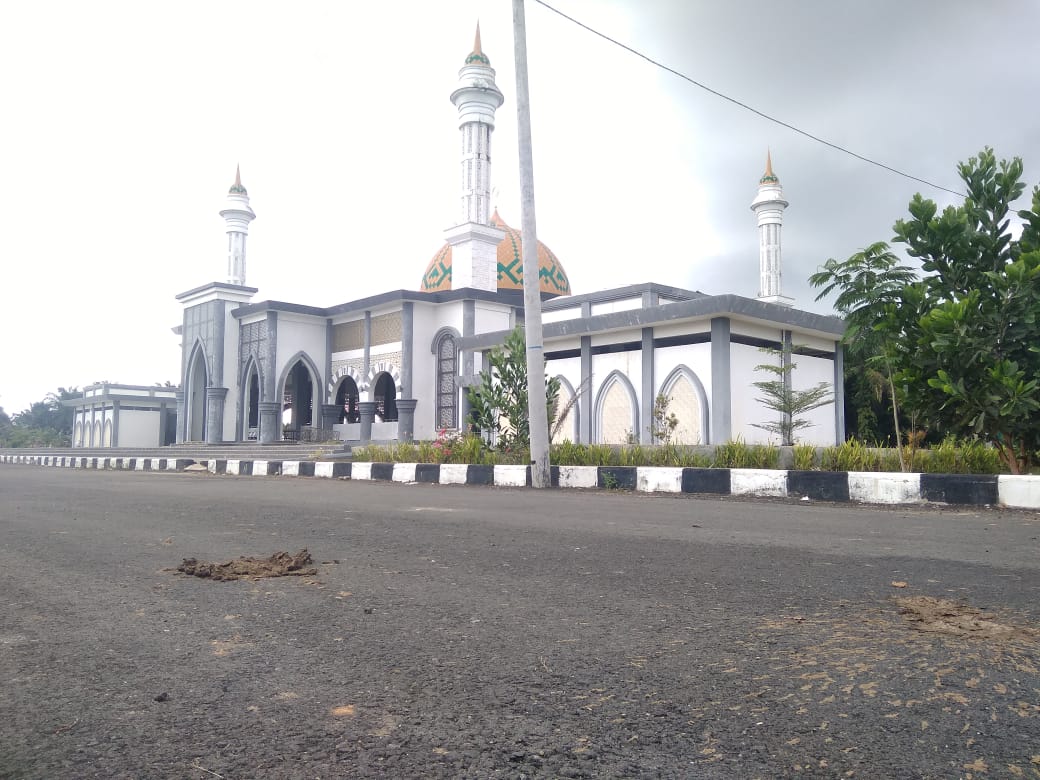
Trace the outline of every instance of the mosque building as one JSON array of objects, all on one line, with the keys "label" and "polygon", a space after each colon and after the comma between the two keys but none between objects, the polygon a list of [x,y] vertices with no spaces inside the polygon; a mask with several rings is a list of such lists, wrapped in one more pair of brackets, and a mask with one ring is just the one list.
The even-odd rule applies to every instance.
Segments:
[{"label": "mosque building", "polygon": [[[177,443],[340,439],[346,442],[433,439],[440,430],[464,428],[469,414],[466,389],[476,382],[487,351],[500,345],[524,316],[521,235],[491,207],[491,148],[496,111],[504,101],[488,56],[483,52],[478,28],[472,52],[466,57],[450,99],[457,109],[461,141],[461,205],[459,217],[412,290],[395,290],[329,307],[253,300],[258,290],[247,285],[247,236],[255,215],[238,170],[221,214],[228,234],[227,280],[205,284],[175,296],[182,306],[180,388],[172,389],[109,385],[91,386],[75,402],[74,446],[144,447]],[[827,383],[836,401],[805,415],[812,423],[801,440],[824,446],[843,441],[841,320],[800,310],[781,291],[781,229],[786,202],[769,156],[753,202],[760,237],[759,296],[710,295],[652,282],[574,295],[563,263],[543,242],[537,246],[547,376],[561,378],[561,407],[578,395],[555,439],[589,443],[650,442],[654,400],[663,394],[679,422],[671,440],[680,443],[766,442],[770,436],[754,424],[771,421],[776,414],[760,404],[753,382],[768,378],[754,367],[773,359],[761,350],[793,346],[797,368],[790,373],[796,390]]]}]

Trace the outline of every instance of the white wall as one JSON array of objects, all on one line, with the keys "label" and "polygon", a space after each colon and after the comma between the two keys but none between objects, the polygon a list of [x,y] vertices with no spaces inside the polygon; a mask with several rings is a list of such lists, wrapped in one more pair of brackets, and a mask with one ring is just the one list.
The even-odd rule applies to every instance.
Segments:
[{"label": "white wall", "polygon": [[[731,394],[732,398],[731,409],[732,439],[741,439],[747,443],[768,443],[771,437],[768,432],[752,426],[756,423],[768,423],[779,416],[756,401],[761,392],[752,383],[758,381],[766,381],[774,377],[769,373],[754,370],[755,366],[771,362],[771,356],[752,346],[730,343]],[[777,437],[773,436],[773,443],[778,443]],[[712,442],[719,445],[724,442]]]},{"label": "white wall", "polygon": [[[239,396],[238,377],[239,363],[240,323],[232,316],[232,312],[239,305],[232,301],[225,301],[223,368],[223,386],[229,389],[225,399],[222,427],[222,441],[233,441],[235,436]],[[208,343],[207,348],[213,350],[213,345]],[[208,409],[208,400],[202,408]]]},{"label": "white wall", "polygon": [[[326,338],[326,322],[324,318],[304,317],[278,312],[277,329],[277,354],[278,358],[275,376],[276,383],[289,366],[290,361],[295,362],[294,357],[301,351],[307,354],[319,372],[325,371]],[[321,373],[314,378],[318,385],[315,389],[315,403],[321,403],[327,394],[325,386],[326,379]],[[276,392],[281,392],[283,388],[277,387]],[[316,414],[321,412],[316,409]]]},{"label": "white wall", "polygon": [[158,409],[149,411],[133,410],[120,410],[119,414],[118,447],[157,447],[161,445],[160,434],[160,413]]},{"label": "white wall", "polygon": [[542,322],[545,324],[579,318],[581,315],[581,306],[551,311],[545,311],[542,315]]},{"label": "white wall", "polygon": [[642,307],[642,295],[638,296],[619,300],[600,303],[595,303],[591,305],[591,312],[593,316],[603,314],[629,310],[638,309]]},{"label": "white wall", "polygon": [[[831,403],[799,416],[811,422],[812,426],[795,432],[796,443],[809,443],[821,446],[831,446],[839,443],[844,436],[839,437],[835,430],[835,406]],[[827,359],[795,354],[791,358],[796,367],[792,370],[792,385],[795,390],[806,390],[824,381],[831,390],[830,396],[833,400],[834,361]]]},{"label": "white wall", "polygon": [[[414,322],[412,392],[417,401],[413,432],[415,440],[428,440],[436,438],[435,414],[436,388],[436,358],[432,351],[434,337],[441,328],[452,327],[461,334],[463,330],[463,310],[462,301],[441,305],[414,305],[413,314]],[[461,353],[459,357],[461,368]]]},{"label": "white wall", "polygon": [[477,302],[475,306],[475,333],[478,334],[512,329],[512,308],[507,306],[495,306],[482,302]]}]

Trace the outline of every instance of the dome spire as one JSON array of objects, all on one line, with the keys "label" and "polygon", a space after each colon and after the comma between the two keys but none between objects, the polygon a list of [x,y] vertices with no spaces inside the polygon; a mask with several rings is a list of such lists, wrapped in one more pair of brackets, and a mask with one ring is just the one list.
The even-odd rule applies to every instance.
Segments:
[{"label": "dome spire", "polygon": [[476,24],[476,29],[474,43],[472,52],[468,55],[465,61],[466,65],[475,64],[481,64],[486,66],[490,66],[490,61],[486,54],[484,54],[482,50],[479,21],[479,19]]},{"label": "dome spire", "polygon": [[771,160],[771,152],[767,146],[767,159],[765,172],[760,180],[760,184],[778,184],[779,180],[773,171]]},{"label": "dome spire", "polygon": [[240,170],[240,165],[236,163],[236,170],[235,181],[229,190],[229,194],[235,194],[248,195],[247,191],[241,183]]}]

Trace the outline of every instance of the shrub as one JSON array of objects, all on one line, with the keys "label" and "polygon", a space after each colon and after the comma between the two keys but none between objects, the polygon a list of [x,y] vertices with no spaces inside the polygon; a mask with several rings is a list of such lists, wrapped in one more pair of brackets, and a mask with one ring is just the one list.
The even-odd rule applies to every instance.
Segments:
[{"label": "shrub", "polygon": [[798,444],[793,447],[794,463],[795,469],[804,471],[811,470],[815,467],[816,455],[816,450],[815,446],[806,444]]}]

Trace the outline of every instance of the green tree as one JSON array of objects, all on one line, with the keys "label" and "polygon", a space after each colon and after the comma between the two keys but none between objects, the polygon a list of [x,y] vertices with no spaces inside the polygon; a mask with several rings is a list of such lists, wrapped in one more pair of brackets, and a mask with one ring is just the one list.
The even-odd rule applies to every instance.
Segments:
[{"label": "green tree", "polygon": [[817,301],[838,290],[834,309],[845,319],[847,327],[842,339],[848,359],[849,368],[854,371],[862,369],[858,382],[874,388],[880,401],[887,392],[891,404],[892,419],[902,470],[908,467],[898,446],[901,439],[899,408],[899,396],[895,382],[895,372],[907,350],[904,337],[915,311],[908,305],[904,291],[917,281],[917,275],[910,266],[902,265],[887,243],[877,242],[841,262],[831,258],[809,279],[811,286],[823,288],[817,297]]},{"label": "green tree", "polygon": [[935,203],[916,194],[909,204],[910,218],[895,222],[896,241],[906,244],[908,254],[920,259],[926,276],[903,297],[920,299],[920,316],[907,333],[912,342],[896,379],[906,385],[911,402],[953,434],[964,436],[977,436],[993,444],[1011,473],[1026,473],[1034,464],[1040,445],[1040,328],[1037,317],[1040,306],[1040,187],[1034,188],[1031,208],[1017,212],[1024,225],[1017,240],[1010,229],[1013,203],[1025,192],[1021,159],[998,161],[989,147],[957,169],[968,193],[960,207],[949,206],[939,214]]},{"label": "green tree", "polygon": [[12,422],[10,418],[6,413],[2,407],[0,407],[0,443],[4,442],[12,427]]},{"label": "green tree", "polygon": [[[515,450],[530,447],[530,422],[528,410],[526,342],[523,327],[518,325],[506,339],[502,347],[491,350],[488,357],[488,366],[481,371],[479,385],[467,389],[474,422],[490,445],[505,450]],[[550,432],[558,409],[560,382],[554,377],[546,379],[546,400]]]},{"label": "green tree", "polygon": [[990,148],[957,167],[967,193],[961,206],[949,206],[940,213],[935,203],[917,193],[909,203],[909,218],[894,223],[895,241],[906,245],[907,254],[920,260],[923,274],[919,280],[907,278],[908,268],[898,265],[885,244],[876,244],[842,264],[831,260],[809,281],[827,291],[840,290],[836,308],[850,320],[850,339],[854,344],[864,331],[872,335],[861,345],[874,363],[885,365],[891,395],[941,433],[979,438],[992,444],[1011,473],[1024,473],[1034,466],[1040,446],[1040,300],[1040,187],[1033,189],[1031,208],[1016,212],[1023,225],[1017,240],[1012,229],[1013,205],[1025,192],[1021,159],[998,161]]},{"label": "green tree", "polygon": [[63,405],[63,401],[76,397],[79,393],[76,387],[69,389],[62,387],[55,392],[49,393],[43,400],[32,403],[29,408],[13,415],[9,420],[10,426],[4,426],[0,419],[0,445],[10,447],[61,446],[70,444],[73,427],[74,410]]},{"label": "green tree", "polygon": [[779,419],[753,426],[778,435],[782,446],[793,446],[795,432],[813,426],[812,422],[800,416],[810,411],[833,402],[828,383],[822,382],[805,390],[793,389],[792,374],[797,365],[791,360],[793,349],[791,345],[785,343],[781,349],[762,349],[767,353],[776,357],[777,362],[757,365],[755,369],[773,375],[773,379],[758,381],[752,384],[763,393],[757,400],[765,406],[779,414]]}]

